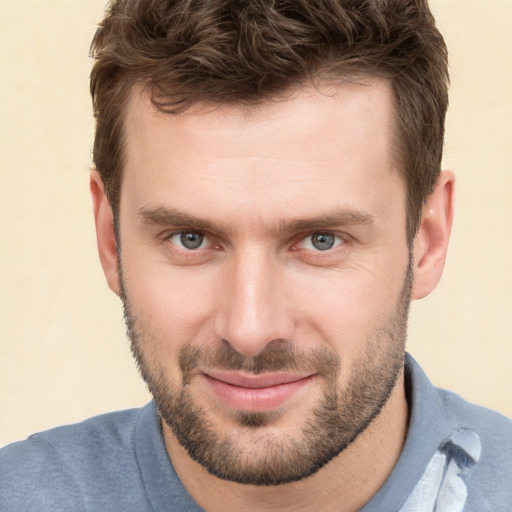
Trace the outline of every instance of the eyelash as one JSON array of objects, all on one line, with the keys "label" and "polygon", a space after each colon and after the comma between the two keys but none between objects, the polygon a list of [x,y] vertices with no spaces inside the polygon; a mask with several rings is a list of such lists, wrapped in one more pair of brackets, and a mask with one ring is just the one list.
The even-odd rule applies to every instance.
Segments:
[{"label": "eyelash", "polygon": [[[175,233],[169,236],[169,240],[172,241],[173,238],[180,236],[181,240],[181,245],[183,245],[183,237],[189,235],[195,236],[198,235],[202,238],[201,239],[198,247],[196,247],[193,249],[199,248],[203,243],[205,239],[207,239],[203,233],[195,231],[183,231],[181,232]],[[191,248],[183,247],[184,248],[192,250]],[[190,240],[191,244],[193,244],[193,240]]]},{"label": "eyelash", "polygon": [[[326,255],[331,253],[341,246],[348,242],[348,235],[327,231],[316,231],[300,235],[298,242],[294,243],[292,247],[292,251],[301,250],[301,249],[320,254],[324,253]],[[203,249],[202,245],[214,237],[199,230],[192,230],[185,230],[175,231],[171,233],[166,233],[164,237],[164,241],[169,242],[180,250],[189,253],[193,253]],[[323,250],[322,249],[306,247],[298,247],[302,244],[309,243],[313,245],[312,239],[315,235],[318,236],[322,235],[334,238],[334,245]],[[187,235],[192,234],[201,235],[203,238],[201,245],[196,248],[191,248],[183,247],[183,244],[178,242],[173,242],[173,238],[180,236]],[[214,248],[220,248],[222,244],[218,244]]]},{"label": "eyelash", "polygon": [[[203,244],[213,237],[199,230],[189,229],[191,230],[185,230],[175,231],[171,233],[166,233],[163,237],[164,242],[167,242],[176,247],[180,250],[188,253],[192,253],[197,252],[202,249]],[[183,246],[183,244],[178,241],[173,242],[174,238],[189,234],[194,235],[201,235],[203,238],[199,247],[191,249]]]},{"label": "eyelash", "polygon": [[[314,247],[315,243],[313,240],[314,237],[325,237],[333,239],[333,247],[327,247],[323,250],[317,247],[315,248],[307,247],[306,250],[311,250],[312,252],[325,253],[329,253],[333,251],[341,245],[345,244],[347,240],[346,235],[342,235],[335,233],[327,231],[315,231],[317,232],[310,233],[303,237],[301,239],[297,245],[310,243],[308,244]],[[323,242],[320,240],[316,240],[320,243]]]}]

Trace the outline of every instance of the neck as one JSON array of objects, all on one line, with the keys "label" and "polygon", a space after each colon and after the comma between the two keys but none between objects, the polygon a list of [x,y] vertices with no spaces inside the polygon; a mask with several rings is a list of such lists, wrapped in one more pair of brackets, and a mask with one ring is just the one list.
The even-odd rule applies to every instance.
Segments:
[{"label": "neck", "polygon": [[267,511],[272,510],[301,512],[316,511],[350,512],[359,510],[373,497],[389,476],[399,457],[404,442],[407,429],[408,410],[402,374],[393,393],[379,415],[359,437],[336,457],[312,476],[299,481],[277,486],[263,486],[245,485],[223,480],[211,475],[201,466],[190,458],[186,452],[177,441],[169,427],[164,422],[163,427],[164,438],[167,450],[176,471],[184,486],[195,501],[207,512],[227,512],[243,510],[249,512]]}]

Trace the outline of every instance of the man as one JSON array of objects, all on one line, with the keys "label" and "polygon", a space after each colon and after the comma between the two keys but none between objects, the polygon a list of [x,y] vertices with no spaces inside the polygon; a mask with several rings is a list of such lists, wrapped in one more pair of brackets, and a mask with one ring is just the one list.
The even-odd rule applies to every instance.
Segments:
[{"label": "man", "polygon": [[43,433],[4,449],[0,458],[0,505],[2,510],[165,510],[512,511],[512,424],[506,419],[433,387],[405,349],[408,303],[433,291],[441,276],[452,222],[453,174],[440,171],[447,93],[446,48],[426,4],[420,1],[218,2],[120,0],[112,4],[94,39],[91,87],[97,124],[91,185],[100,257],[109,287],[122,298],[133,354],[155,401],[142,409],[114,413]]}]

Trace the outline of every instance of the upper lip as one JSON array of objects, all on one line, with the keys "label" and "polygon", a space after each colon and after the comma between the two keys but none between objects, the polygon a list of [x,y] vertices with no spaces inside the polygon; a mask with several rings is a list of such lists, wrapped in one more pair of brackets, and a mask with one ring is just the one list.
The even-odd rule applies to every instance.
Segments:
[{"label": "upper lip", "polygon": [[202,372],[209,377],[234,386],[254,389],[263,388],[286,384],[304,379],[311,376],[311,374],[289,373],[280,373],[250,374],[239,372],[216,370],[207,370]]}]

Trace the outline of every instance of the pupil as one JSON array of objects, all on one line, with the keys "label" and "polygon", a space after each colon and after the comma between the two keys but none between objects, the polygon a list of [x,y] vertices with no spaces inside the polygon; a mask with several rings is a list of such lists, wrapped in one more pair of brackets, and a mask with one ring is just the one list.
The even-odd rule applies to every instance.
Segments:
[{"label": "pupil", "polygon": [[183,246],[189,249],[194,249],[198,248],[202,244],[204,236],[199,233],[194,233],[188,232],[190,233],[182,233],[180,239],[181,237],[181,242]]},{"label": "pupil", "polygon": [[326,250],[332,248],[334,244],[335,240],[333,235],[325,234],[321,233],[317,233],[312,236],[312,242],[315,248],[322,250]]}]

